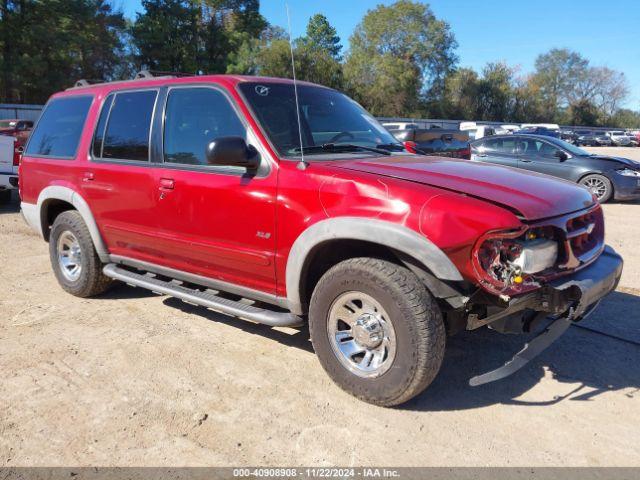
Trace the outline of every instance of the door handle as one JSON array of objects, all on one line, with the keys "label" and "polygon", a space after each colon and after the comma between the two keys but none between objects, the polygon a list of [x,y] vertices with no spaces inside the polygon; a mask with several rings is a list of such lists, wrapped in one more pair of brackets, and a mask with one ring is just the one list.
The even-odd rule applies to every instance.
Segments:
[{"label": "door handle", "polygon": [[173,190],[175,186],[175,182],[173,179],[165,178],[161,178],[160,181],[160,190]]},{"label": "door handle", "polygon": [[83,176],[83,181],[93,181],[95,177],[93,172],[85,172]]},{"label": "door handle", "polygon": [[477,154],[478,157],[486,157],[489,155],[482,153],[484,154]]},{"label": "door handle", "polygon": [[520,159],[521,162],[526,163],[531,163],[532,161],[533,160],[524,159]]}]

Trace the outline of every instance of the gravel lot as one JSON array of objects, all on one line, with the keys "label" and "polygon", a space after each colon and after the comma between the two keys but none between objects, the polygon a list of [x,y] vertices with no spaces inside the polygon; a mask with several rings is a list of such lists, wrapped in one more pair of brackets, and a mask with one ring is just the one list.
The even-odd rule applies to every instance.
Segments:
[{"label": "gravel lot", "polygon": [[[229,318],[171,299],[121,285],[99,299],[78,299],[62,292],[51,273],[47,245],[25,226],[15,202],[0,209],[0,382],[0,466],[80,466],[265,465],[512,466],[517,465],[640,466],[640,256],[636,251],[640,234],[640,203],[605,205],[609,243],[623,254],[627,265],[619,290],[606,299],[582,328],[573,326],[558,342],[513,378],[474,389],[465,384],[469,377],[498,366],[522,346],[523,337],[498,335],[487,329],[450,338],[443,369],[433,385],[425,393],[400,409],[383,409],[357,401],[334,386],[322,370],[313,353],[306,330],[273,329]],[[599,148],[594,151],[628,155],[640,150]]]}]

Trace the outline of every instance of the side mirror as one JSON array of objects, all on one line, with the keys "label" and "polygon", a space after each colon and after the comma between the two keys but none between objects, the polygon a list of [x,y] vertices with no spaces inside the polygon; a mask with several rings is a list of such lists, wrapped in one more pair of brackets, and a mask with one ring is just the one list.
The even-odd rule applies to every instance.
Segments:
[{"label": "side mirror", "polygon": [[568,159],[568,155],[565,152],[561,150],[557,150],[554,155],[562,162]]},{"label": "side mirror", "polygon": [[249,171],[257,170],[260,160],[258,152],[253,146],[247,144],[242,137],[228,136],[230,137],[220,137],[210,142],[206,148],[206,158],[209,165],[230,166],[237,166],[244,167]]}]

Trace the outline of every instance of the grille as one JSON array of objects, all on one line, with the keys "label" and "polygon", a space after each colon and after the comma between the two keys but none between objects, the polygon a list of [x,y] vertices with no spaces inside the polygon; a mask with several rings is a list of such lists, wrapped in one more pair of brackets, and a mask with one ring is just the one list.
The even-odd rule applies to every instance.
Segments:
[{"label": "grille", "polygon": [[599,206],[589,212],[568,218],[562,229],[565,237],[564,244],[565,248],[566,260],[561,267],[571,269],[590,262],[599,255],[604,245],[604,221],[601,207]]}]

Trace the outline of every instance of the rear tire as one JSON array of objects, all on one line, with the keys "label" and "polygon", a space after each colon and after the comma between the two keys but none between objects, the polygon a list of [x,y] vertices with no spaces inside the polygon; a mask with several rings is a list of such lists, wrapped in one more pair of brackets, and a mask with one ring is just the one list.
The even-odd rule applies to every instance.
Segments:
[{"label": "rear tire", "polygon": [[313,346],[321,364],[333,381],[344,390],[362,400],[376,405],[391,406],[402,404],[422,392],[436,377],[444,356],[446,336],[441,312],[432,296],[414,273],[406,268],[387,261],[371,258],[353,258],[335,265],[322,276],[313,293],[309,313],[309,325]]},{"label": "rear tire", "polygon": [[50,258],[53,270],[58,281],[62,288],[69,293],[82,298],[94,296],[105,292],[113,281],[102,273],[103,266],[97,254],[88,228],[79,212],[74,210],[62,212],[55,220],[50,233],[49,244]]},{"label": "rear tire", "polygon": [[605,176],[597,174],[591,174],[582,178],[579,183],[589,189],[598,199],[599,203],[605,203],[610,200],[613,194],[613,187],[611,181]]},{"label": "rear tire", "polygon": [[11,190],[0,190],[0,204],[9,203],[10,203],[12,197],[11,194]]}]

